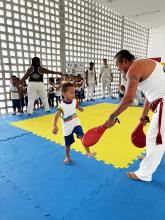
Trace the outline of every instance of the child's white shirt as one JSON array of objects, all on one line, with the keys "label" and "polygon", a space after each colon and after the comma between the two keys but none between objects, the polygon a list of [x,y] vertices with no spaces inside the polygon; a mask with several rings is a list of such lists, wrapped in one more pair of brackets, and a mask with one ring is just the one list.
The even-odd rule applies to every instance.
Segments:
[{"label": "child's white shirt", "polygon": [[10,84],[10,87],[11,99],[19,99],[19,95],[17,87],[12,84]]},{"label": "child's white shirt", "polygon": [[80,121],[76,114],[76,103],[77,103],[76,99],[74,99],[71,104],[68,104],[63,101],[60,103],[57,109],[60,109],[62,112],[61,116],[62,118],[62,124],[64,136],[66,136],[70,135],[73,131],[73,130],[76,126],[81,125]]}]

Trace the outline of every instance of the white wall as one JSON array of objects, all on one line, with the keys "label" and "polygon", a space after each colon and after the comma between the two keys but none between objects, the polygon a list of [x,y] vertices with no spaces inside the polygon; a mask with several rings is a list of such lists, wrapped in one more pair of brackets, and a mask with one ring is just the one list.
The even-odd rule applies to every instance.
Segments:
[{"label": "white wall", "polygon": [[162,58],[162,62],[165,62],[165,25],[161,25],[161,26],[150,29],[149,39],[148,52],[148,57],[160,57]]}]

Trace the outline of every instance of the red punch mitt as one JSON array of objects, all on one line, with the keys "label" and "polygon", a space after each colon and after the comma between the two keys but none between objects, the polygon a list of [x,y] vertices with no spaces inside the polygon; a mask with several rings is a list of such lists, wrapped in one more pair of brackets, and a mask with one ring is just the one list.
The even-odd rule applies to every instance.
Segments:
[{"label": "red punch mitt", "polygon": [[131,140],[134,145],[139,148],[142,148],[146,146],[146,136],[143,130],[144,125],[143,124],[141,121],[132,133],[131,136]]},{"label": "red punch mitt", "polygon": [[[105,122],[104,124],[97,127],[95,127],[87,131],[84,135],[82,139],[82,142],[85,147],[89,147],[94,145],[99,141],[106,130],[107,129],[109,128],[105,125],[107,124]],[[117,117],[115,120],[115,124],[116,122],[120,123],[119,119]]]},{"label": "red punch mitt", "polygon": [[101,126],[93,128],[87,131],[84,135],[82,139],[82,142],[85,147],[89,147],[95,145],[100,139],[103,134],[107,128],[106,126],[102,125]]}]

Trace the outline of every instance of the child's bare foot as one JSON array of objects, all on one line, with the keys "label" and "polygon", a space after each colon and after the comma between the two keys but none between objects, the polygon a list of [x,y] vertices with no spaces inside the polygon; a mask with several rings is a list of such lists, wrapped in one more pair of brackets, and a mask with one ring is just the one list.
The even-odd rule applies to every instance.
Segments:
[{"label": "child's bare foot", "polygon": [[90,158],[96,156],[97,153],[95,152],[91,152],[93,153],[87,153],[87,156]]},{"label": "child's bare foot", "polygon": [[140,180],[135,174],[134,172],[127,172],[127,176],[131,179],[138,180]]},{"label": "child's bare foot", "polygon": [[68,157],[66,157],[64,161],[64,164],[69,165],[71,163],[71,159]]}]

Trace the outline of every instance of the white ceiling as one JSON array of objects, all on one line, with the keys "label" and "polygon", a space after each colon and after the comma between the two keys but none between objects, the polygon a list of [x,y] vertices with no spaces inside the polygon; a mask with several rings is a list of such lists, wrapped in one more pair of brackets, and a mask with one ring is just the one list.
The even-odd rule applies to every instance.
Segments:
[{"label": "white ceiling", "polygon": [[130,17],[130,18],[143,24],[148,27],[159,27],[163,25],[165,25],[165,0],[118,0],[93,0],[105,5],[110,8],[126,16]]}]

